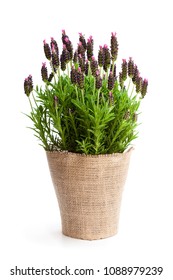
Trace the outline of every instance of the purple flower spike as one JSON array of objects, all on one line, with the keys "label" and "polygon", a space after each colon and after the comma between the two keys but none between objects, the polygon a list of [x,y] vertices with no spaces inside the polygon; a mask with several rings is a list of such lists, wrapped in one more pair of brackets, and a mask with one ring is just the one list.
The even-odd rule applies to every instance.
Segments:
[{"label": "purple flower spike", "polygon": [[44,82],[48,81],[48,73],[46,65],[46,63],[42,63],[41,72],[42,79]]},{"label": "purple flower spike", "polygon": [[52,52],[55,52],[55,46],[53,42],[51,45]]},{"label": "purple flower spike", "polygon": [[98,69],[98,64],[94,56],[91,57],[91,62],[90,67],[91,65],[91,71],[93,76],[96,77],[96,72]]},{"label": "purple flower spike", "polygon": [[118,53],[118,43],[117,39],[116,34],[117,33],[113,32],[111,34],[111,56],[113,57],[111,57],[113,61],[116,61]]},{"label": "purple flower spike", "polygon": [[104,56],[103,47],[101,46],[99,46],[100,50],[99,48],[98,57],[98,63],[101,68],[104,64]]},{"label": "purple flower spike", "polygon": [[33,84],[32,77],[30,74],[26,79],[25,77],[24,84],[24,90],[25,94],[29,97],[30,94],[33,90]]},{"label": "purple flower spike", "polygon": [[123,63],[122,64],[122,78],[124,82],[127,78],[127,63],[126,59],[122,59]]},{"label": "purple flower spike", "polygon": [[51,47],[52,51],[56,52],[56,54],[59,58],[59,50],[57,42],[55,41],[53,37],[51,37]]},{"label": "purple flower spike", "polygon": [[132,57],[130,57],[128,63],[128,74],[130,78],[133,78],[134,74],[134,69],[135,71],[134,66],[134,60],[133,62]]},{"label": "purple flower spike", "polygon": [[80,66],[77,71],[77,82],[80,88],[83,89],[84,87],[84,74],[82,72]]},{"label": "purple flower spike", "polygon": [[146,94],[147,93],[148,81],[149,80],[145,79],[142,81],[141,92],[142,97],[143,99]]},{"label": "purple flower spike", "polygon": [[69,62],[71,57],[70,58],[70,54],[68,50],[67,51],[67,46],[64,44],[63,46],[62,55],[64,62],[67,63]]},{"label": "purple flower spike", "polygon": [[108,79],[108,89],[111,90],[112,90],[114,86],[115,80],[114,76],[112,72],[110,72]]},{"label": "purple flower spike", "polygon": [[78,46],[78,50],[77,48],[78,54],[80,54],[82,57],[84,61],[85,59],[85,49],[81,41],[79,41]]},{"label": "purple flower spike", "polygon": [[93,52],[93,40],[91,35],[87,41],[86,50],[87,48],[87,57],[90,62],[92,60]]},{"label": "purple flower spike", "polygon": [[81,42],[84,49],[86,52],[87,46],[86,41],[83,34],[81,33],[79,33],[79,41]]},{"label": "purple flower spike", "polygon": [[77,84],[77,71],[74,66],[72,66],[70,75],[71,77],[71,81],[73,84]]},{"label": "purple flower spike", "polygon": [[51,52],[49,44],[46,43],[46,40],[43,41],[44,46],[43,44],[44,50],[45,55],[48,60],[51,60]]},{"label": "purple flower spike", "polygon": [[138,68],[136,64],[134,66],[134,74],[132,78],[133,83],[136,85],[137,80],[140,74]]},{"label": "purple flower spike", "polygon": [[79,67],[80,67],[82,72],[85,72],[85,60],[81,53],[78,54]]},{"label": "purple flower spike", "polygon": [[78,59],[77,51],[77,49],[74,53],[73,58],[73,62],[76,63],[77,63],[77,57]]},{"label": "purple flower spike", "polygon": [[55,73],[56,71],[56,70],[59,66],[59,51],[57,45],[52,42],[51,46],[52,50],[52,63]]},{"label": "purple flower spike", "polygon": [[103,59],[104,63],[103,67],[105,71],[107,71],[110,65],[111,59],[110,52],[108,46],[105,44],[103,47]]},{"label": "purple flower spike", "polygon": [[139,75],[136,80],[136,92],[138,93],[142,91],[142,79]]}]

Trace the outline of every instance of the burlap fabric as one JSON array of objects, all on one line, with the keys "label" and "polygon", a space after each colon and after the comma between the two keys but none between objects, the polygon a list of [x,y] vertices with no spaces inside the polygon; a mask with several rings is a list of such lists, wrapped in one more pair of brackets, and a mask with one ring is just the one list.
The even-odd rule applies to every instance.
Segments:
[{"label": "burlap fabric", "polygon": [[115,235],[117,232],[120,208],[122,193],[126,178],[132,149],[132,148],[124,153],[119,153],[108,155],[83,155],[74,153],[53,151],[54,152],[47,152],[47,157],[51,175],[58,201],[60,210],[63,234],[71,237],[89,240],[100,239]]}]

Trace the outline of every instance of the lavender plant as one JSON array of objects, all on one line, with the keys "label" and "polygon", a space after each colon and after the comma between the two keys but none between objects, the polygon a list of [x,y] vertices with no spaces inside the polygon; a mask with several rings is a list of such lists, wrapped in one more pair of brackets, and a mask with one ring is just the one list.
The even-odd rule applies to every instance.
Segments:
[{"label": "lavender plant", "polygon": [[44,39],[43,44],[44,55],[48,61],[50,70],[48,71],[47,65],[44,61],[41,68],[41,74],[44,86],[37,86],[33,90],[33,83],[31,74],[24,80],[24,90],[29,100],[31,108],[31,112],[28,116],[34,124],[32,128],[44,149],[48,151],[59,150],[66,150],[72,152],[90,154],[107,154],[119,152],[120,153],[124,152],[134,139],[138,137],[136,129],[138,125],[137,118],[139,106],[147,91],[148,81],[141,78],[138,68],[131,57],[127,60],[123,59],[119,74],[117,74],[117,67],[116,63],[118,54],[118,43],[116,33],[112,32],[110,43],[110,48],[106,44],[100,47],[98,53],[98,60],[94,55],[94,41],[91,35],[86,42],[84,34],[79,33],[79,42],[75,51],[71,42],[64,29],[62,32],[62,41],[63,45],[61,55],[56,40],[52,37],[49,45]]}]

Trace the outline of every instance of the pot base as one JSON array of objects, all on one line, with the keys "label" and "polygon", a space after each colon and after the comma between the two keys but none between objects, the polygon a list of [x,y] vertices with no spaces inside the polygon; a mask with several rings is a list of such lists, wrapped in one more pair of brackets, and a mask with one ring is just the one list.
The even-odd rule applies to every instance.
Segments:
[{"label": "pot base", "polygon": [[118,230],[118,225],[121,201],[123,189],[127,175],[128,168],[132,149],[124,153],[120,153],[108,155],[88,156],[74,153],[62,152],[47,152],[47,157],[51,175],[58,201],[60,210],[63,234],[70,237],[79,239],[92,240],[107,238],[116,234]]}]

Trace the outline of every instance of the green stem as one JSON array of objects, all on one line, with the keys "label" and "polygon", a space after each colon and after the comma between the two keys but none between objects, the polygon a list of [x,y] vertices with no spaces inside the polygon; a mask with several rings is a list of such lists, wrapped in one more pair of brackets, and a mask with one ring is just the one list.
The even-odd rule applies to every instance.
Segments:
[{"label": "green stem", "polygon": [[88,61],[88,66],[89,64],[88,69],[88,76],[91,76],[92,72],[91,74],[91,70],[90,61]]},{"label": "green stem", "polygon": [[84,99],[84,89],[81,89],[82,95],[83,104],[84,102],[85,104]]},{"label": "green stem", "polygon": [[69,63],[67,65],[67,74],[69,78],[70,76]]},{"label": "green stem", "polygon": [[29,95],[28,97],[29,101],[32,112],[34,115],[34,112],[32,104],[30,97]]},{"label": "green stem", "polygon": [[108,79],[108,70],[107,68],[106,74],[105,77],[107,81]]},{"label": "green stem", "polygon": [[112,73],[114,73],[114,68],[115,60],[112,60]]},{"label": "green stem", "polygon": [[70,60],[70,68],[72,68],[72,60]]},{"label": "green stem", "polygon": [[56,85],[56,78],[55,74],[56,74],[54,70],[54,68],[52,62],[50,60],[50,64],[52,71],[52,72],[54,76],[54,81]]},{"label": "green stem", "polygon": [[97,101],[97,106],[99,106],[99,102],[100,94],[101,89],[98,90]]},{"label": "green stem", "polygon": [[75,88],[77,99],[78,101],[79,99],[78,94],[78,90],[76,85],[75,84]]},{"label": "green stem", "polygon": [[100,77],[103,78],[102,75],[102,67],[100,67]]},{"label": "green stem", "polygon": [[131,79],[129,77],[129,81],[127,91],[128,93],[131,83]]},{"label": "green stem", "polygon": [[132,95],[134,91],[134,86],[135,88],[134,83],[132,89],[130,96],[130,100],[132,97]]},{"label": "green stem", "polygon": [[61,78],[60,67],[58,67],[58,80],[60,84],[61,92],[62,90],[62,85]]},{"label": "green stem", "polygon": [[96,78],[94,77],[93,92],[93,96],[95,93],[95,88],[96,82]]}]

